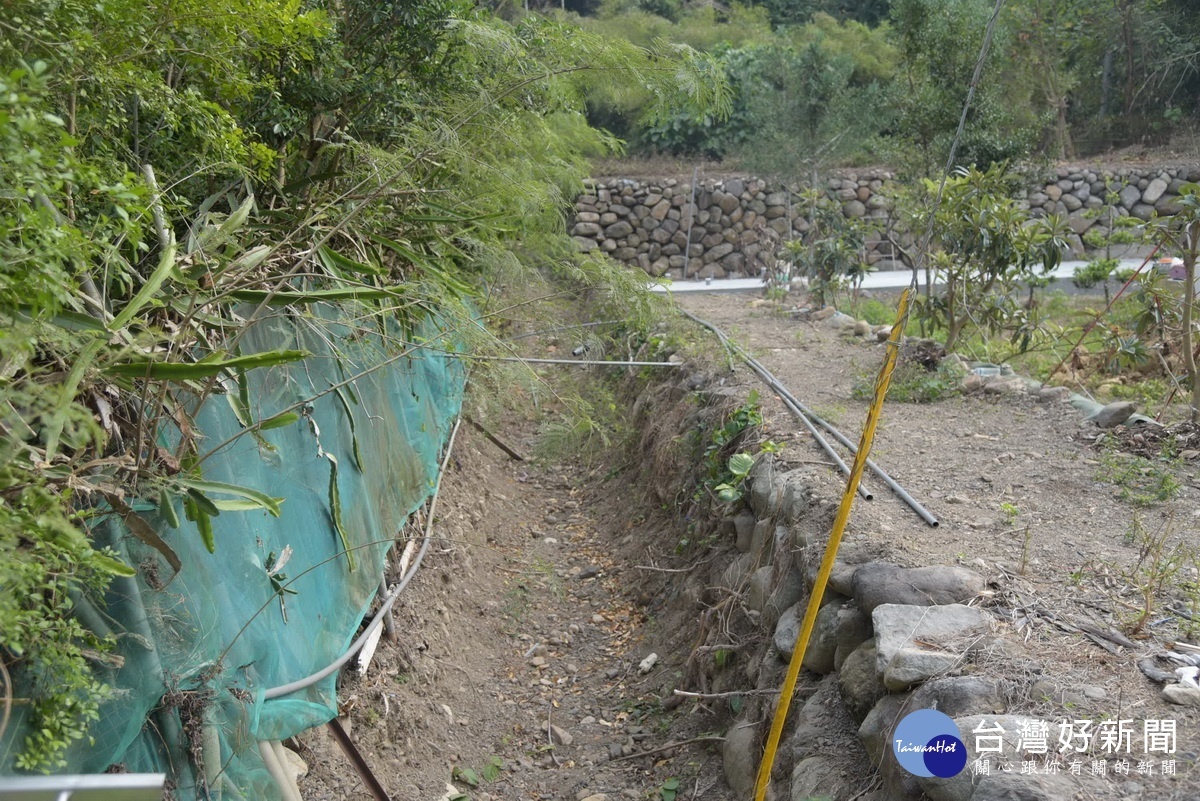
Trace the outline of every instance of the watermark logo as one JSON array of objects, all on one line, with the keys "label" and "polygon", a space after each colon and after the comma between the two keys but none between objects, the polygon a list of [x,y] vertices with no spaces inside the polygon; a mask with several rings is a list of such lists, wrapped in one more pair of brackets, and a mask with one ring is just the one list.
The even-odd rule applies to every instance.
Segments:
[{"label": "watermark logo", "polygon": [[921,709],[906,715],[896,728],[893,738],[893,750],[900,766],[913,775],[924,777],[950,778],[962,772],[967,763],[967,749],[962,741],[960,732],[954,720],[945,714],[931,709]]}]

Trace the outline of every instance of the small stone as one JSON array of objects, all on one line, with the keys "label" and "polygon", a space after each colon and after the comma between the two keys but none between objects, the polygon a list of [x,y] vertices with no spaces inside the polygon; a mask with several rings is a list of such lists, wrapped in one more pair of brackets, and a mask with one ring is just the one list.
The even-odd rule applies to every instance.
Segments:
[{"label": "small stone", "polygon": [[726,780],[736,797],[744,798],[750,795],[754,787],[758,764],[761,753],[761,745],[759,738],[761,727],[745,720],[737,720],[726,733],[722,748],[723,763]]},{"label": "small stone", "polygon": [[1125,422],[1136,410],[1136,404],[1126,401],[1117,401],[1106,405],[1096,412],[1085,419],[1094,423],[1101,428],[1112,428]]},{"label": "small stone", "polygon": [[599,614],[593,614],[590,621],[594,624],[601,624],[605,622],[605,618]]},{"label": "small stone", "polygon": [[649,673],[659,661],[659,656],[655,653],[651,653],[639,663],[639,673],[644,674],[642,675]]},{"label": "small stone", "polygon": [[575,577],[578,580],[583,580],[596,577],[600,574],[600,569],[594,565],[589,565],[581,570]]},{"label": "small stone", "polygon": [[537,656],[530,659],[529,662],[530,665],[535,668],[539,668],[544,667],[547,663],[546,658],[541,656]]},{"label": "small stone", "polygon": [[[597,793],[583,796],[578,801],[607,801],[608,795]],[[581,795],[590,791],[581,791]]]},{"label": "small stone", "polygon": [[284,747],[283,750],[286,763],[286,768],[297,781],[304,778],[308,774],[309,768],[306,762],[296,752]]},{"label": "small stone", "polygon": [[1087,698],[1093,700],[1103,700],[1107,698],[1107,692],[1103,688],[1089,685],[1085,685],[1080,688],[1083,695]]},{"label": "small stone", "polygon": [[619,759],[623,754],[623,750],[621,744],[613,743],[608,746],[609,759]]},{"label": "small stone", "polygon": [[564,729],[556,725],[551,724],[548,729],[549,737],[554,744],[564,746],[570,746],[573,742],[573,736]]}]

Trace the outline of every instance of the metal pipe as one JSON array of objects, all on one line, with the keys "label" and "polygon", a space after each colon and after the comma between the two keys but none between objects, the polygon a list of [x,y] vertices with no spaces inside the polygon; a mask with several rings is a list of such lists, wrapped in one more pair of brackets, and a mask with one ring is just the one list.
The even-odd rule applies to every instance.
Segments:
[{"label": "metal pipe", "polygon": [[[868,458],[866,466],[891,489],[931,527],[938,527],[939,521],[894,480],[889,474]],[[828,431],[853,454],[857,455],[857,446],[833,426],[814,413],[797,400],[784,385],[776,380],[772,387],[786,400],[792,403],[814,423]]]},{"label": "metal pipe", "polygon": [[[678,309],[684,316],[713,332],[728,349],[744,361],[768,386],[779,394],[788,408],[808,423],[809,418],[814,423],[829,431],[836,439],[853,453],[857,455],[857,447],[839,431],[799,402],[787,389],[766,367],[743,351],[737,344],[732,342],[720,329],[682,309]],[[939,521],[872,460],[868,459],[866,465],[876,475],[931,527],[938,527]],[[841,465],[845,465],[841,460],[835,459]]]},{"label": "metal pipe", "polygon": [[[751,358],[734,345],[720,329],[682,310],[683,314],[715,333],[725,347],[738,356],[770,387],[774,388],[780,383],[761,364]],[[807,429],[815,440],[845,476],[850,476],[850,469],[828,442],[797,407],[790,405],[785,399],[784,404]],[[856,492],[866,500],[873,500],[873,494],[860,482]]]}]

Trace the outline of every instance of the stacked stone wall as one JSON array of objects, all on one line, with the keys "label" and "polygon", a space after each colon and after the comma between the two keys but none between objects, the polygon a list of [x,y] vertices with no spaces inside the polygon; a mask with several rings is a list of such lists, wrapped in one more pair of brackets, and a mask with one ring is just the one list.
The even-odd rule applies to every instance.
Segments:
[{"label": "stacked stone wall", "polygon": [[[688,279],[760,276],[775,261],[781,242],[805,233],[811,225],[800,197],[801,186],[787,186],[752,177],[705,178],[693,183],[672,179],[607,178],[594,180],[577,200],[570,231],[582,252],[601,251],[652,276]],[[1187,181],[1200,181],[1200,166],[1098,168],[1066,167],[1026,171],[1026,186],[1015,197],[1036,218],[1058,213],[1071,228],[1069,257],[1083,258],[1108,234],[1113,220],[1126,216],[1144,221],[1177,213],[1180,187]],[[896,187],[895,174],[884,169],[835,174],[819,187],[829,199],[838,202],[845,217],[878,220],[877,231],[868,237],[861,258],[875,270],[903,269],[884,230],[891,228],[891,206]],[[1133,246],[1112,254],[1120,256],[1139,255],[1150,248]]]}]

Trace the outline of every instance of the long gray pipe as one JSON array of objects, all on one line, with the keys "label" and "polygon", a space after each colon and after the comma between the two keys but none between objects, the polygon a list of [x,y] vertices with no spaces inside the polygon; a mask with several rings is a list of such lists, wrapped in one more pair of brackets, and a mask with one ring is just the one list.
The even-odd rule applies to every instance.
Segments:
[{"label": "long gray pipe", "polygon": [[[751,367],[768,386],[773,388],[779,385],[778,381],[759,363],[749,357],[717,327],[681,309],[684,315],[713,332],[727,349],[741,358]],[[828,442],[797,407],[785,400],[785,406],[807,429],[815,440],[844,475],[850,476],[850,469]],[[873,494],[860,482],[856,492],[866,500],[873,500]]]},{"label": "long gray pipe", "polygon": [[[837,429],[799,402],[781,382],[762,364],[744,352],[741,347],[734,343],[716,326],[680,308],[683,315],[716,334],[726,347],[744,361],[770,388],[778,393],[787,408],[813,432],[813,423],[825,429],[853,454],[857,455],[857,447]],[[872,460],[868,459],[865,465],[891,489],[931,527],[938,527],[939,521]],[[843,462],[835,456],[835,460],[841,467],[844,473],[849,474]],[[818,436],[814,434],[823,447],[828,448],[827,444]]]}]

